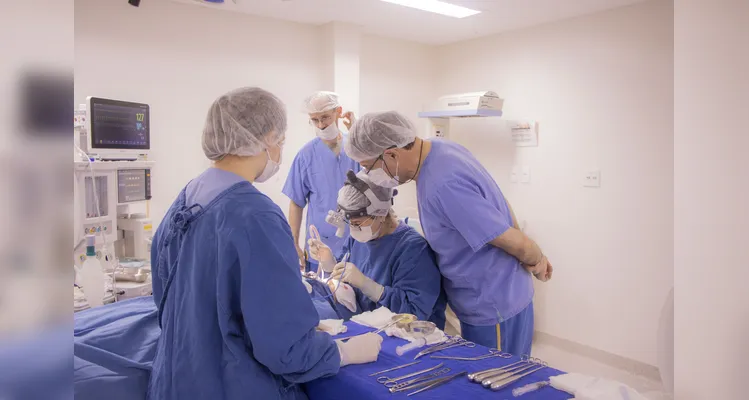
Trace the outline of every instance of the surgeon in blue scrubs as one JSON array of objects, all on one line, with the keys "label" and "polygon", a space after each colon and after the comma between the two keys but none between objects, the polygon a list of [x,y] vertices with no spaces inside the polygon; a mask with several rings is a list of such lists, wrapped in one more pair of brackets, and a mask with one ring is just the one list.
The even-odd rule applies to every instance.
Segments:
[{"label": "surgeon in blue scrubs", "polygon": [[340,366],[376,361],[383,338],[373,334],[355,337],[346,343],[334,341],[329,334],[315,330],[320,320],[301,280],[291,232],[281,209],[253,185],[270,179],[279,169],[287,124],[285,106],[274,95],[258,88],[241,88],[219,97],[210,107],[203,133],[202,147],[213,166],[187,184],[165,215],[154,237],[152,249],[153,293],[161,329],[148,389],[148,398],[155,400],[180,399],[307,399],[299,384],[338,373]]},{"label": "surgeon in blue scrubs", "polygon": [[360,167],[358,163],[349,158],[343,148],[344,136],[339,129],[339,123],[343,123],[349,130],[354,119],[353,112],[343,112],[337,93],[321,91],[313,94],[305,100],[305,108],[309,116],[310,123],[314,128],[317,137],[305,145],[297,154],[292,163],[291,168],[282,192],[290,199],[289,220],[300,263],[307,270],[317,271],[317,261],[307,258],[308,253],[300,247],[299,242],[303,209],[307,207],[306,224],[306,236],[304,243],[308,241],[310,234],[309,226],[314,225],[318,227],[322,242],[335,251],[339,252],[348,236],[348,229],[342,237],[337,237],[333,227],[324,222],[329,210],[335,210],[337,192],[344,184],[347,170],[359,171]]},{"label": "surgeon in blue scrubs", "polygon": [[490,174],[467,149],[451,141],[436,139],[427,141],[417,137],[412,123],[404,116],[394,111],[366,114],[352,126],[345,149],[349,155],[360,163],[374,184],[393,188],[412,180],[416,181],[419,214],[426,239],[437,254],[439,268],[443,276],[448,302],[460,321],[462,336],[471,341],[518,355],[530,354],[533,334],[533,276],[542,281],[549,281],[553,268],[536,243],[519,230],[512,209]]},{"label": "surgeon in blue scrubs", "polygon": [[424,238],[412,228],[397,219],[391,207],[394,190],[374,185],[364,173],[355,174],[349,170],[346,185],[337,193],[338,213],[350,228],[350,237],[334,259],[332,250],[315,237],[309,240],[312,257],[319,261],[323,271],[331,273],[331,278],[345,282],[353,286],[357,297],[358,313],[369,311],[384,306],[396,313],[407,313],[415,315],[421,320],[429,320],[444,330],[446,302],[444,294],[441,289],[441,278],[434,253]]}]

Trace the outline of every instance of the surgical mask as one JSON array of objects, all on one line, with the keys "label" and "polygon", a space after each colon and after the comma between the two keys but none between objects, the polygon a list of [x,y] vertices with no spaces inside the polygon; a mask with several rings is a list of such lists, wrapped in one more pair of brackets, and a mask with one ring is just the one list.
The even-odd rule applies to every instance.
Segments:
[{"label": "surgical mask", "polygon": [[266,148],[267,159],[266,164],[262,172],[255,180],[255,182],[261,183],[265,182],[273,176],[279,171],[282,158],[282,148],[279,152],[279,161],[277,162],[273,161],[269,152]]},{"label": "surgical mask", "polygon": [[[368,175],[373,184],[382,187],[391,189],[395,188],[401,184],[395,177],[391,177],[386,173],[384,169],[379,168],[369,171]],[[398,173],[398,164],[396,164],[396,177]]]},{"label": "surgical mask", "polygon": [[335,121],[322,130],[316,127],[315,128],[316,135],[321,139],[330,141],[338,138],[340,132]]},{"label": "surgical mask", "polygon": [[382,227],[382,222],[376,232],[373,232],[372,227],[374,223],[369,226],[363,226],[358,228],[354,227],[350,228],[350,234],[357,242],[365,243],[377,238]]}]

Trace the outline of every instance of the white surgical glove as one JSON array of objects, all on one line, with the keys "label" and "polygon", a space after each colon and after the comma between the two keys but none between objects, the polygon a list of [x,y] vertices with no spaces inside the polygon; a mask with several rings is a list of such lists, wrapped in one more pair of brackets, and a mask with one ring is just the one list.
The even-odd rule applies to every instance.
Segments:
[{"label": "white surgical glove", "polygon": [[363,364],[377,361],[383,339],[379,334],[371,333],[366,334],[353,337],[346,342],[339,340],[336,341],[341,360],[341,367],[354,364]]},{"label": "white surgical glove", "polygon": [[319,233],[317,229],[314,225],[310,225],[310,238],[308,242],[310,252],[309,256],[318,262],[325,272],[331,272],[335,264],[335,260],[332,253],[331,249],[321,241]]},{"label": "white surgical glove", "polygon": [[362,291],[362,293],[375,302],[379,301],[384,291],[384,287],[365,275],[352,263],[340,263],[336,264],[331,275],[331,279],[341,280],[342,281],[348,283]]}]

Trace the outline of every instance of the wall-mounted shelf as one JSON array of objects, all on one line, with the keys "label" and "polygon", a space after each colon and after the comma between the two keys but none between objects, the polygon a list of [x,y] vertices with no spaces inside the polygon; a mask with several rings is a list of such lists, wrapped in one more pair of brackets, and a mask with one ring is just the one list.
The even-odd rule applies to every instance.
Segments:
[{"label": "wall-mounted shelf", "polygon": [[474,109],[472,110],[461,110],[439,111],[434,111],[418,112],[418,118],[451,118],[474,117],[502,117],[502,111],[494,109]]}]

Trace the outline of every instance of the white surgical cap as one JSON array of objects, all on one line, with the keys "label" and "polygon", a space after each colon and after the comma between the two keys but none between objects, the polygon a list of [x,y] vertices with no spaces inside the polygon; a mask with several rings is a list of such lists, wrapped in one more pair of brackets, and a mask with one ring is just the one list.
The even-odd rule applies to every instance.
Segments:
[{"label": "white surgical cap", "polygon": [[369,113],[364,115],[355,122],[350,131],[345,146],[345,152],[352,159],[358,162],[373,159],[378,157],[391,147],[400,148],[412,143],[416,137],[416,132],[413,125],[406,117],[395,111]]},{"label": "white surgical cap", "polygon": [[339,97],[337,93],[326,91],[319,91],[305,99],[304,105],[306,113],[311,114],[325,112],[340,107]]},{"label": "white surgical cap", "polygon": [[[371,202],[364,194],[351,185],[346,185],[339,190],[338,195],[337,202],[340,207],[346,210],[354,210],[365,209],[370,206]],[[372,183],[368,176],[364,171],[360,171],[356,176],[361,180],[369,187],[377,198],[383,201],[377,209],[370,213],[371,216],[383,216],[387,215],[391,207],[391,200],[395,190],[378,186]]]},{"label": "white surgical cap", "polygon": [[260,88],[249,87],[233,90],[223,95],[216,100],[209,109],[203,133],[202,142],[203,151],[210,160],[219,160],[227,155],[248,156],[257,155],[268,147],[279,143],[283,140],[287,127],[286,109],[282,101],[272,94]]}]

